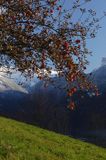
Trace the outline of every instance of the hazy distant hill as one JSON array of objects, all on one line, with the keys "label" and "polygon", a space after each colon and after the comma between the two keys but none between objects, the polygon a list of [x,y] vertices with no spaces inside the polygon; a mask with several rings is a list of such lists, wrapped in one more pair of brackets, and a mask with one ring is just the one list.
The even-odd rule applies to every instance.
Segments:
[{"label": "hazy distant hill", "polygon": [[94,82],[95,83],[96,83],[99,88],[99,89],[103,89],[105,92],[106,88],[106,65],[104,65],[100,67],[99,68],[92,72],[92,76],[91,76]]}]

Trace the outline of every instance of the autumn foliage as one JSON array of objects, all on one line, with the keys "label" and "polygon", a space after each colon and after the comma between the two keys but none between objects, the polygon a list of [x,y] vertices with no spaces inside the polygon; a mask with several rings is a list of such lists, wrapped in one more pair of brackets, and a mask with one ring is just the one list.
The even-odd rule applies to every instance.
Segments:
[{"label": "autumn foliage", "polygon": [[[71,85],[68,91],[68,96],[71,96],[79,89],[95,90],[96,88],[92,83],[88,81],[84,72],[88,63],[87,59],[87,55],[90,53],[86,47],[86,43],[87,39],[95,37],[95,34],[99,28],[98,24],[99,20],[95,17],[97,12],[91,9],[86,10],[86,3],[92,0],[76,0],[72,3],[71,1],[59,0],[5,0],[0,0],[0,56],[1,64],[5,64],[8,63],[8,67],[12,62],[11,66],[18,68],[18,70],[31,76],[36,73],[40,79],[50,80],[51,74],[51,70],[54,69],[57,71],[59,77],[63,76]],[[75,106],[72,102],[72,108]],[[66,6],[66,1],[68,2]]]}]

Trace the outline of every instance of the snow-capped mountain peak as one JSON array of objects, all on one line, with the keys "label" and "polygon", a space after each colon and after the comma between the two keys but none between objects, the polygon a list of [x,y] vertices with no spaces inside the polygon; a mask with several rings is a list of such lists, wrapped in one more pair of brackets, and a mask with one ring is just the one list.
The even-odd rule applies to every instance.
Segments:
[{"label": "snow-capped mountain peak", "polygon": [[27,90],[22,87],[14,82],[13,80],[0,75],[0,92],[11,90],[15,91],[24,92],[22,93],[27,93]]}]

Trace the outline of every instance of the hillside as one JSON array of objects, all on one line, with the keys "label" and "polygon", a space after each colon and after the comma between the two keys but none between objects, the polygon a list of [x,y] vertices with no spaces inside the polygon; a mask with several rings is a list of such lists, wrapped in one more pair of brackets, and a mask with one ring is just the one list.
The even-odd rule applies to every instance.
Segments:
[{"label": "hillside", "polygon": [[96,160],[105,160],[106,158],[106,150],[104,149],[88,143],[82,142],[80,140],[76,140],[72,138],[58,134],[36,127],[22,123],[17,122],[9,119],[7,119],[0,117],[0,160],[91,160],[89,159]]}]

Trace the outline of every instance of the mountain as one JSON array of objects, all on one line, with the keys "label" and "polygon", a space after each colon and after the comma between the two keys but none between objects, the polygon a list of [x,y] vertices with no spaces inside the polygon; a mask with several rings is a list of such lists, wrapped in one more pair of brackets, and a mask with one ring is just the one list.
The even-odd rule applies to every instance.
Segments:
[{"label": "mountain", "polygon": [[91,77],[94,82],[98,87],[100,89],[101,91],[101,89],[105,91],[106,87],[106,65],[102,65],[102,66],[92,72],[92,76]]},{"label": "mountain", "polygon": [[[24,121],[26,120],[24,119],[29,119],[27,120],[31,119],[27,117],[31,116],[27,114],[29,113],[30,115],[30,109],[26,107],[25,108],[26,104],[29,104],[29,101],[27,101],[28,97],[28,93],[26,89],[15,83],[12,79],[8,78],[3,75],[1,76],[0,74],[0,115],[13,118],[18,119]],[[25,114],[24,112],[25,109]]]},{"label": "mountain", "polygon": [[70,129],[72,120],[71,121],[72,117],[71,115],[72,113],[67,107],[67,103],[68,105],[66,91],[59,88],[65,86],[65,82],[63,78],[62,79],[56,78],[53,78],[53,80],[55,79],[56,85],[55,87],[52,83],[47,87],[45,87],[43,81],[41,81],[34,86],[33,87],[30,94],[30,98],[31,102],[35,107],[35,113],[34,111],[35,116],[35,120],[40,127],[47,128],[50,130],[53,130],[60,133],[68,134],[70,133]]},{"label": "mountain", "polygon": [[[56,85],[53,85],[53,83],[49,84],[46,88],[43,81],[38,82],[29,89],[29,94],[27,94],[23,92],[12,83],[10,81],[12,80],[5,80],[6,88],[10,88],[8,90],[6,89],[0,93],[0,115],[13,118],[22,121],[39,126],[43,128],[45,128],[67,135],[72,135],[78,137],[84,137],[90,141],[92,140],[94,143],[104,145],[104,142],[106,142],[106,137],[103,135],[106,135],[106,96],[105,91],[97,97],[96,96],[90,97],[87,94],[80,91],[72,98],[75,100],[76,106],[76,110],[72,111],[67,108],[69,101],[67,98],[66,90],[60,89],[62,88],[66,88],[68,87],[68,83],[66,82],[64,78],[52,77],[54,78],[52,78]],[[104,89],[106,85],[105,84],[105,80],[106,67],[103,66],[92,72],[92,76],[90,77],[94,80],[93,81],[97,83],[100,88]],[[1,87],[2,89],[2,86],[4,82],[4,80],[2,80]],[[8,87],[8,81],[10,85]],[[96,138],[92,139],[92,136]],[[99,143],[96,139],[98,140],[99,138]]]},{"label": "mountain", "polygon": [[[102,65],[102,66],[92,72],[91,77],[90,77],[93,82],[94,83],[96,84],[99,90],[100,95],[98,96],[94,96],[90,97],[85,93],[78,93],[74,96],[74,100],[77,101],[77,106],[78,106],[75,111],[74,117],[73,132],[74,132],[73,134],[81,137],[89,137],[92,139],[91,137],[93,136],[99,140],[100,139],[104,140],[106,143],[106,65]],[[84,98],[81,98],[82,97]]]},{"label": "mountain", "polygon": [[73,98],[76,104],[76,108],[74,111],[70,111],[67,107],[69,100],[68,100],[66,95],[66,91],[64,90],[58,89],[62,87],[64,88],[67,84],[67,83],[64,79],[54,78],[57,85],[57,87],[54,87],[51,83],[46,89],[44,86],[42,81],[36,84],[31,91],[32,91],[31,96],[31,100],[36,107],[35,118],[36,121],[38,125],[44,128],[48,128],[50,130],[54,130],[61,133],[66,134],[70,134],[74,136],[76,135],[78,138],[78,136],[88,138],[89,136],[91,141],[91,136],[95,137],[95,141],[97,144],[96,139],[100,139],[99,143],[103,143],[106,139],[106,127],[106,93],[105,89],[106,85],[106,66],[101,66],[96,70],[92,72],[92,76],[90,77],[95,84],[97,84],[97,85],[101,92],[100,96],[95,96],[91,97],[85,93],[80,91],[79,91],[75,94]]},{"label": "mountain", "polygon": [[27,93],[27,90],[23,88],[19,85],[14,82],[13,80],[8,78],[4,76],[0,76],[0,92],[2,92],[3,94],[3,92],[11,90],[12,91],[16,91],[24,93]]}]

